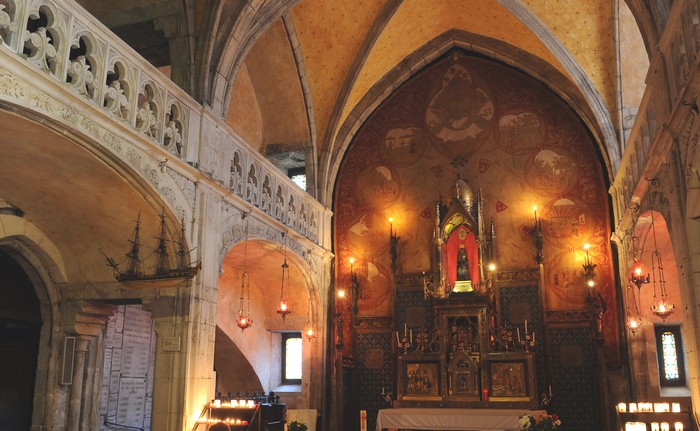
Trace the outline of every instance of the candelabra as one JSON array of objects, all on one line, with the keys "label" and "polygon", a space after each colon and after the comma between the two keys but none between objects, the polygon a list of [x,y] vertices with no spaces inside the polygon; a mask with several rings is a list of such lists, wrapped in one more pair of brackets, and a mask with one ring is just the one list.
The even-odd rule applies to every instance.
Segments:
[{"label": "candelabra", "polygon": [[491,334],[490,337],[491,351],[504,351],[509,352],[514,344],[513,333],[508,327],[504,325],[497,327],[492,324],[489,328]]},{"label": "candelabra", "polygon": [[535,347],[536,339],[536,335],[534,331],[530,332],[528,330],[528,322],[526,319],[524,322],[524,336],[521,336],[520,327],[515,328],[517,329],[518,344],[524,348],[526,352],[528,352]]},{"label": "candelabra", "polygon": [[402,337],[397,330],[396,332],[397,346],[399,349],[403,349],[403,353],[406,354],[408,350],[413,346],[413,334],[412,329],[408,330],[406,324],[404,324],[404,332]]}]

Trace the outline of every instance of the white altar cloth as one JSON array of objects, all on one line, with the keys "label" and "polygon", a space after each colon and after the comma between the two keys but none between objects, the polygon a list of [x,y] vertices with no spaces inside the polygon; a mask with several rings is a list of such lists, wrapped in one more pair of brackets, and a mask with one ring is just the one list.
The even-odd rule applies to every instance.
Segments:
[{"label": "white altar cloth", "polygon": [[533,410],[521,409],[469,409],[447,408],[393,408],[379,410],[377,417],[376,431],[389,428],[441,430],[498,431],[515,431],[520,430],[519,418],[526,413],[533,413]]}]

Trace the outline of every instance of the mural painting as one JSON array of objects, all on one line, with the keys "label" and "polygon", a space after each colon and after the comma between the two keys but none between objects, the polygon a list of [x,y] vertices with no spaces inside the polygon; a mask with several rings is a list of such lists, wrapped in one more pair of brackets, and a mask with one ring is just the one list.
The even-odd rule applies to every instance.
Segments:
[{"label": "mural painting", "polygon": [[[602,318],[608,361],[617,362],[617,334],[614,330],[617,314],[609,244],[610,230],[605,181],[595,146],[585,127],[570,107],[540,83],[509,67],[486,59],[453,53],[431,65],[405,83],[372,114],[355,136],[345,156],[337,181],[335,212],[338,283],[349,283],[349,258],[355,258],[354,269],[362,286],[358,307],[359,316],[389,316],[393,314],[393,278],[389,253],[390,228],[399,236],[397,272],[407,274],[431,271],[434,209],[437,195],[446,202],[455,195],[455,180],[458,174],[483,198],[486,223],[493,222],[496,235],[496,264],[499,269],[510,270],[536,267],[532,234],[536,216],[540,222],[544,239],[545,307],[550,310],[586,309],[587,291],[583,281],[584,244],[589,243],[599,290],[608,310]],[[451,246],[457,254],[463,246],[469,275],[479,274],[479,262],[469,261],[470,231],[459,233]],[[448,277],[458,281],[456,261]]]}]

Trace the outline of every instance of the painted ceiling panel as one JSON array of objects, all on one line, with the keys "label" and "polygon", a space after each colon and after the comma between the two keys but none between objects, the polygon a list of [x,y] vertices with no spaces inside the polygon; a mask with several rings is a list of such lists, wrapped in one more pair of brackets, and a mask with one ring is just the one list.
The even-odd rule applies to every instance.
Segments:
[{"label": "painted ceiling panel", "polygon": [[526,5],[543,21],[571,54],[601,94],[606,104],[613,113],[615,104],[614,99],[615,56],[614,37],[614,5],[608,0],[594,0],[582,2],[577,0],[563,0],[555,2],[550,2],[539,0],[522,0]]},{"label": "painted ceiling panel", "polygon": [[251,82],[254,87],[263,122],[263,144],[279,144],[305,142],[310,140],[305,105],[295,62],[283,23],[279,19],[269,30],[262,34],[247,56],[245,62]]},{"label": "painted ceiling panel", "polygon": [[297,34],[301,45],[310,88],[313,96],[317,133],[320,139],[324,138],[329,119],[344,81],[371,27],[387,3],[387,0],[362,0],[350,2],[339,2],[335,0],[304,0],[291,11]]},{"label": "painted ceiling panel", "polygon": [[233,87],[228,111],[227,122],[250,146],[260,152],[264,151],[263,138],[263,123],[262,114],[257,99],[247,68],[244,63],[240,70]]},{"label": "painted ceiling panel", "polygon": [[519,20],[503,7],[491,0],[482,0],[466,2],[459,0],[449,0],[437,2],[413,1],[403,2],[378,39],[364,66],[352,91],[344,110],[341,122],[374,84],[407,56],[438,36],[452,29],[458,29],[504,41],[546,60],[564,73],[562,66],[532,32]]}]

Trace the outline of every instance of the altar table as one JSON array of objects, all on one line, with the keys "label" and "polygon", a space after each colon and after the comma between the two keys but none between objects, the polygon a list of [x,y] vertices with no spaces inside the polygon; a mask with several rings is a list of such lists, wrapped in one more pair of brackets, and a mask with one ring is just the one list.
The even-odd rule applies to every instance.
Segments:
[{"label": "altar table", "polygon": [[524,414],[533,414],[533,410],[521,409],[469,409],[447,408],[393,408],[379,410],[377,417],[376,431],[385,429],[444,430],[495,431],[515,431],[520,430],[519,418]]}]

